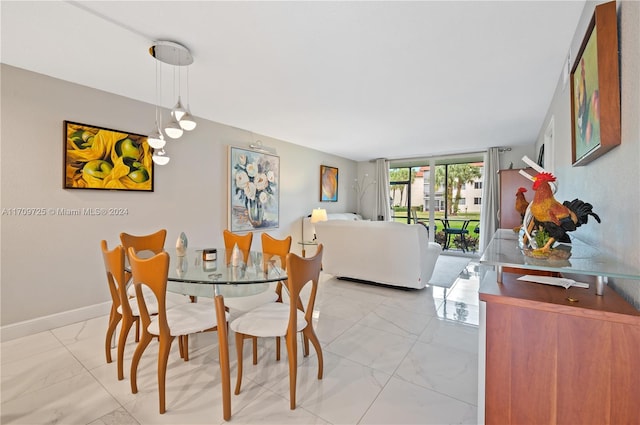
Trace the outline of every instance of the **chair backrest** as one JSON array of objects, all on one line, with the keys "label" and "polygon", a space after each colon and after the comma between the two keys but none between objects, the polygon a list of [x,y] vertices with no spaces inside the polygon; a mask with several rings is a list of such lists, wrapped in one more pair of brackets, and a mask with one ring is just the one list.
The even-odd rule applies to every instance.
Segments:
[{"label": "chair backrest", "polygon": [[253,233],[249,232],[244,235],[238,235],[231,232],[225,229],[223,232],[224,241],[225,245],[225,259],[227,266],[231,261],[231,256],[234,245],[237,245],[239,250],[243,253],[243,256],[245,264],[248,262],[249,253],[251,248]]},{"label": "chair backrest", "polygon": [[266,233],[262,233],[261,236],[263,259],[263,267],[266,271],[268,262],[274,257],[277,257],[280,261],[280,266],[286,270],[286,257],[290,250],[292,239],[291,235],[282,240],[273,238]]},{"label": "chair backrest", "polygon": [[158,321],[160,334],[164,334],[169,335],[169,328],[166,316],[166,295],[169,261],[169,254],[163,251],[150,258],[141,258],[137,256],[134,247],[129,247],[128,253],[132,274],[132,280],[135,290],[140,312],[140,318],[145,329],[149,326],[151,319],[142,290],[142,285],[146,286],[152,291],[156,298],[158,307]]},{"label": "chair backrest", "polygon": [[[304,258],[292,253],[287,254],[286,260],[287,268],[287,279],[286,284],[291,298],[290,307],[290,314],[288,332],[295,335],[297,328],[297,309],[301,310],[305,312],[305,318],[307,323],[311,323],[315,302],[322,263],[323,245],[319,243],[315,256],[308,258]],[[300,294],[303,289],[308,283],[312,284],[309,299],[305,308],[301,309],[301,303]],[[297,300],[296,304],[292,301]]]},{"label": "chair backrest", "polygon": [[120,235],[120,239],[125,251],[125,255],[128,255],[129,248],[133,248],[136,253],[143,251],[150,251],[155,254],[163,252],[166,238],[167,229],[162,229],[154,233],[147,235],[133,235],[122,232]]},{"label": "chair backrest", "polygon": [[101,240],[101,246],[108,284],[112,300],[114,310],[121,306],[122,315],[131,316],[131,310],[129,302],[122,302],[127,299],[126,286],[131,274],[125,270],[125,254],[123,246],[119,245],[112,250],[108,250],[107,241]]}]

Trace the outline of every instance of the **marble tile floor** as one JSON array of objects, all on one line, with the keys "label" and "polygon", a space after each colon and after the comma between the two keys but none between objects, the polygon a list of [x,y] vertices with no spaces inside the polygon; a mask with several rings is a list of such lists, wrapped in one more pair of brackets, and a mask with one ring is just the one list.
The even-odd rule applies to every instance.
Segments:
[{"label": "marble tile floor", "polygon": [[[244,376],[241,395],[232,395],[232,424],[472,424],[477,422],[478,338],[478,263],[472,262],[450,289],[434,287],[411,291],[339,280],[327,275],[323,276],[316,304],[315,325],[324,352],[324,379],[317,380],[317,359],[312,347],[310,357],[301,358],[298,371],[297,409],[289,410],[289,387],[286,348],[281,362],[275,362],[275,340],[260,340],[258,366],[251,365],[249,344],[245,344]],[[216,333],[207,333],[190,337],[190,362],[181,361],[174,342],[170,356],[167,375],[167,413],[159,415],[156,373],[157,343],[152,342],[141,360],[138,376],[138,395],[130,392],[129,368],[136,342],[130,337],[125,352],[125,380],[117,381],[116,362],[106,364],[103,345],[107,321],[106,316],[1,343],[0,424],[223,424]],[[232,392],[236,381],[236,353],[231,334],[230,354]]]}]

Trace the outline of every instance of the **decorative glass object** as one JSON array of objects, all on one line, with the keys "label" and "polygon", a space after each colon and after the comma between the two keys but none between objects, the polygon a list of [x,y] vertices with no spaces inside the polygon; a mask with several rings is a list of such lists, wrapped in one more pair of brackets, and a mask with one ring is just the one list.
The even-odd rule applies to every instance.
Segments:
[{"label": "decorative glass object", "polygon": [[184,232],[181,232],[181,233],[176,242],[176,252],[179,257],[184,257],[186,254],[187,247],[188,245],[188,241],[186,236]]}]

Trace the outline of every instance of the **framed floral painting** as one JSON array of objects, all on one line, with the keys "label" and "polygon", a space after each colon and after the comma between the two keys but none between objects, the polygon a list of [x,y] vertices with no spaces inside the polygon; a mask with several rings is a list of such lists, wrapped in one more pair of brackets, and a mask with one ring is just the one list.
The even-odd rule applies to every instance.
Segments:
[{"label": "framed floral painting", "polygon": [[64,121],[64,180],[63,184],[65,189],[88,189],[150,191],[154,190],[152,151],[147,142],[147,136],[68,121]]},{"label": "framed floral painting", "polygon": [[338,168],[322,165],[320,167],[320,202],[338,202]]},{"label": "framed floral painting", "polygon": [[279,192],[280,160],[278,156],[271,154],[229,146],[229,227],[232,232],[250,231],[256,229],[267,229],[279,227]]}]

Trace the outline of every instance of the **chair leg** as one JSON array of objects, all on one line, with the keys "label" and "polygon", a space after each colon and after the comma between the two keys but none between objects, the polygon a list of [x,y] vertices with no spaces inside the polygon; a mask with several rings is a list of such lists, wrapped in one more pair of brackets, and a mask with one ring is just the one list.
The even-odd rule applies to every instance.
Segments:
[{"label": "chair leg", "polygon": [[306,357],[309,355],[309,339],[306,334],[302,333],[303,351],[303,356]]},{"label": "chair leg", "polygon": [[158,373],[159,401],[159,410],[160,414],[164,414],[166,411],[165,392],[166,374],[167,365],[170,348],[174,337],[170,336],[167,338],[159,338],[158,367],[157,373]]},{"label": "chair leg", "polygon": [[276,337],[276,360],[279,361],[280,361],[281,353],[281,339],[280,337]]},{"label": "chair leg", "polygon": [[240,333],[236,333],[235,340],[236,338],[237,362],[237,380],[236,384],[235,393],[237,396],[240,392],[243,371],[243,347],[244,335]]},{"label": "chair leg", "polygon": [[140,341],[137,346],[132,359],[130,376],[132,393],[135,394],[138,392],[137,385],[137,371],[138,365],[143,353],[153,338],[153,336],[144,330],[141,336]]},{"label": "chair leg", "polygon": [[112,308],[110,314],[108,328],[106,333],[105,342],[105,352],[107,364],[112,362],[111,347],[114,333],[117,326],[122,317],[114,308]]},{"label": "chair leg", "polygon": [[258,354],[257,353],[257,337],[253,336],[252,337],[252,351],[253,361],[253,365],[257,365]]},{"label": "chair leg", "polygon": [[293,334],[289,333],[285,336],[288,355],[289,365],[290,394],[290,409],[295,411],[296,403],[296,393],[297,371],[297,333],[294,332]]},{"label": "chair leg", "polygon": [[179,336],[178,339],[179,353],[180,357],[184,359],[184,349],[183,340],[183,336]]},{"label": "chair leg", "polygon": [[188,344],[189,336],[187,335],[183,335],[183,357],[184,361],[189,361],[189,353],[188,348],[189,342]]},{"label": "chair leg", "polygon": [[124,380],[124,374],[123,370],[124,366],[124,351],[128,334],[133,324],[133,320],[127,317],[123,317],[121,327],[118,344],[117,351],[117,366],[118,380]]},{"label": "chair leg", "polygon": [[323,375],[323,355],[321,346],[316,334],[313,328],[308,325],[303,331],[303,333],[312,344],[316,352],[318,360],[318,380],[322,379]]},{"label": "chair leg", "polygon": [[135,332],[136,332],[135,337],[135,342],[139,342],[140,334],[140,317],[138,316],[136,317],[135,318],[136,329]]}]

